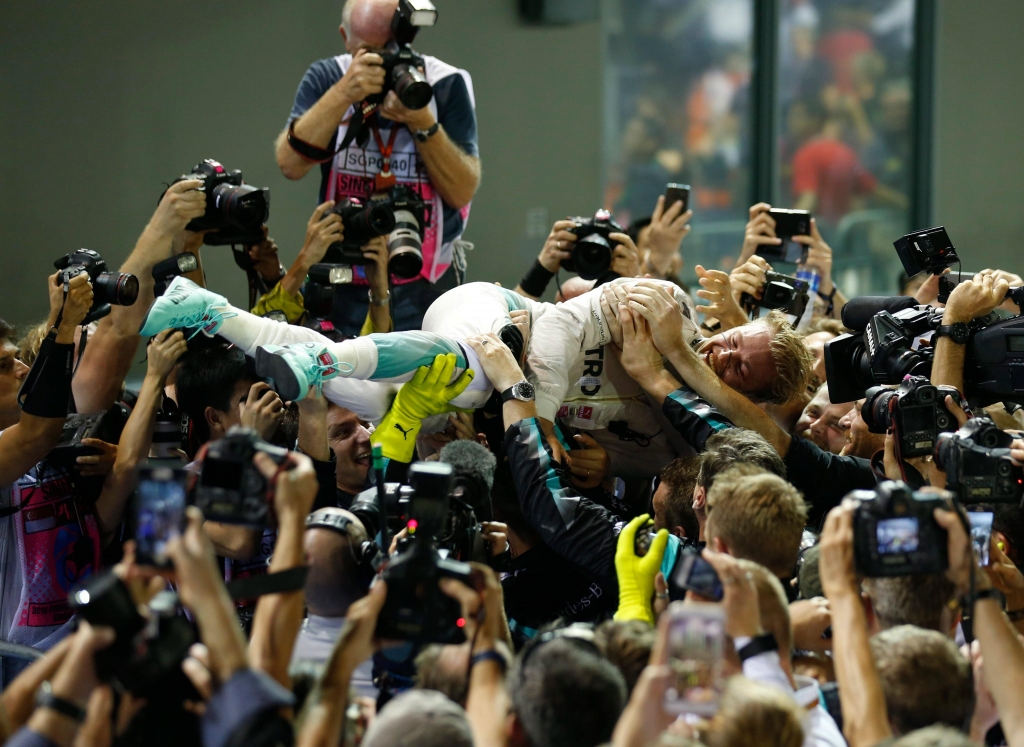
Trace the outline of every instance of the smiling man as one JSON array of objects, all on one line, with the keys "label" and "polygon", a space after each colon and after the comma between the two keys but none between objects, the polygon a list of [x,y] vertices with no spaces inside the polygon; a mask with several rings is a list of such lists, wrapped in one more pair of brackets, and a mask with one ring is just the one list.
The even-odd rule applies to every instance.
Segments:
[{"label": "smiling man", "polygon": [[372,457],[370,438],[370,432],[363,421],[352,411],[331,403],[327,413],[327,428],[328,444],[336,458],[336,482],[338,502],[339,507],[347,508],[351,505],[352,499],[365,488]]}]

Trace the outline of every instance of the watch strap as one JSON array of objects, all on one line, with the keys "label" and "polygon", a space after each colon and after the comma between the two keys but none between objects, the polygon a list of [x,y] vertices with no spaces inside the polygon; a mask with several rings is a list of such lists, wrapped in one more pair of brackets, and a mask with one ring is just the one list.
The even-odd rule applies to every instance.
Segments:
[{"label": "watch strap", "polygon": [[415,130],[414,135],[415,139],[420,142],[426,142],[431,137],[437,133],[440,127],[440,123],[435,121],[435,123],[430,127],[424,130]]},{"label": "watch strap", "polygon": [[951,325],[941,325],[935,330],[935,338],[946,337],[951,339],[954,343],[961,344],[965,344],[969,335],[969,330],[966,324],[962,322],[958,322]]},{"label": "watch strap", "polygon": [[44,682],[37,695],[36,702],[36,708],[47,708],[70,718],[79,723],[84,722],[87,714],[85,709],[72,702],[53,693],[48,682]]},{"label": "watch strap", "polygon": [[[501,399],[503,403],[511,400],[524,401],[515,396],[514,391],[515,393],[516,388],[523,384],[529,384],[529,382],[524,379],[517,382],[508,388],[501,392]],[[533,396],[528,400],[525,401],[534,401]]]},{"label": "watch strap", "polygon": [[778,651],[779,647],[775,637],[772,633],[768,632],[753,638],[748,643],[737,650],[737,655],[741,662],[742,662],[766,652],[774,651]]}]

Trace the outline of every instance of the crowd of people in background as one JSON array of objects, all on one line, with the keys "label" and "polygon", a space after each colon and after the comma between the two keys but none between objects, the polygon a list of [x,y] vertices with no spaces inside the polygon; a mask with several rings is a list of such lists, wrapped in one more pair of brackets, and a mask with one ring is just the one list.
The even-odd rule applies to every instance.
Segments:
[{"label": "crowd of people in background", "polygon": [[[463,232],[482,173],[470,73],[414,51],[409,43],[434,9],[426,0],[346,0],[339,29],[347,52],[309,66],[273,152],[283,175],[300,180],[319,165],[321,191],[294,262],[283,265],[262,192],[208,160],[169,186],[118,273],[86,249],[68,256],[45,281],[49,317],[23,331],[0,320],[0,733],[10,746],[207,745],[573,747],[670,745],[816,747],[1024,745],[1024,415],[1015,395],[981,397],[971,336],[1020,312],[1022,277],[1004,268],[952,280],[940,269],[900,278],[901,298],[847,298],[836,282],[827,231],[860,197],[899,207],[906,199],[907,70],[887,70],[882,44],[899,44],[900,2],[870,31],[835,2],[791,2],[786,11],[787,206],[751,205],[731,263],[705,268],[686,253],[692,216],[736,206],[730,136],[749,82],[739,57],[727,53],[686,100],[688,129],[665,155],[666,115],[645,103],[625,129],[636,157],[608,211],[557,221],[516,288],[466,280]],[[251,285],[246,303],[232,304],[202,268],[202,246],[229,244]],[[881,318],[888,336],[865,353],[846,353],[866,324]],[[958,438],[974,462],[941,450]],[[147,368],[140,382],[127,377],[141,355]],[[690,262],[698,286],[680,280]]]}]

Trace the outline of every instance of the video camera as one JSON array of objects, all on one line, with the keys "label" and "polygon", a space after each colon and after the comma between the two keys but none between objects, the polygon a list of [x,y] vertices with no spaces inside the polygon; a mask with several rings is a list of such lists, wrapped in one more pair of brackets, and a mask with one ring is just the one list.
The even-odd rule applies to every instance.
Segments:
[{"label": "video camera", "polygon": [[91,576],[70,593],[70,607],[93,626],[110,626],[116,633],[114,644],[95,653],[97,676],[104,681],[117,680],[123,687],[137,696],[181,697],[198,698],[198,694],[180,668],[195,640],[194,630],[186,618],[176,615],[176,595],[166,592],[157,595],[148,607],[152,617],[148,620],[140,614],[128,588],[114,572],[107,571]]},{"label": "video camera", "polygon": [[771,271],[767,271],[761,299],[747,293],[743,293],[740,300],[741,306],[754,318],[757,308],[777,309],[786,314],[795,316],[798,320],[804,315],[809,299],[809,283],[804,280]]},{"label": "video camera", "polygon": [[288,459],[288,451],[265,442],[251,429],[235,426],[221,439],[208,444],[199,454],[200,468],[195,490],[195,505],[201,509],[206,520],[259,528],[267,527],[273,500],[274,486],[259,470],[253,462],[255,455],[261,452],[267,454],[277,465],[284,465]]},{"label": "video camera", "polygon": [[[831,401],[839,403],[859,399],[868,388],[875,385],[900,383],[906,375],[929,376],[934,352],[932,346],[914,343],[917,337],[931,333],[941,325],[942,311],[926,306],[915,306],[912,299],[863,297],[848,303],[842,312],[843,324],[856,332],[839,336],[825,344],[825,361]],[[967,399],[975,406],[984,406],[997,402],[1024,402],[1024,316],[1001,318],[994,313],[970,322],[970,338],[967,344],[964,376]],[[939,227],[907,235],[895,243],[908,275],[923,271],[939,272],[959,260],[944,229]],[[1020,307],[1024,302],[1024,288],[1017,288],[1008,294]],[[950,291],[956,284],[944,277],[942,281]]]},{"label": "video camera", "polygon": [[873,490],[854,490],[847,497],[860,501],[854,516],[854,548],[856,569],[866,577],[883,577],[944,572],[948,566],[947,532],[935,521],[933,513],[936,508],[950,508],[950,502],[940,494],[912,491],[904,482],[884,481]]},{"label": "video camera", "polygon": [[946,489],[954,493],[960,502],[966,505],[972,504],[1009,503],[1020,505],[1024,490],[1024,470],[1011,461],[1009,448],[1013,440],[1011,435],[999,429],[989,418],[976,417],[969,420],[955,433],[940,435],[935,451],[935,464],[946,473]]},{"label": "video camera", "polygon": [[594,280],[609,270],[612,260],[612,243],[610,239],[610,233],[625,233],[623,227],[616,222],[609,211],[600,208],[592,218],[576,217],[568,218],[575,224],[573,228],[566,229],[577,236],[570,258],[562,261],[561,267],[587,280]]},{"label": "video camera", "polygon": [[73,278],[81,274],[88,274],[93,287],[93,304],[81,324],[88,324],[110,314],[110,305],[131,306],[137,300],[139,289],[138,277],[129,273],[109,272],[106,263],[98,253],[89,249],[82,248],[75,252],[61,257],[54,262],[54,267],[61,271],[59,280],[62,285],[66,285]]},{"label": "video camera", "polygon": [[955,387],[931,385],[926,378],[918,376],[907,376],[896,390],[885,387],[873,387],[867,390],[861,410],[862,417],[871,433],[884,434],[892,427],[899,442],[899,454],[902,459],[933,454],[940,433],[956,431],[957,421],[945,406],[945,396],[950,394],[961,407],[965,407]]},{"label": "video camera", "polygon": [[376,635],[381,638],[413,641],[419,643],[459,644],[465,640],[459,602],[443,593],[437,584],[441,578],[453,578],[470,585],[471,566],[465,563],[441,556],[435,537],[442,534],[449,512],[449,498],[453,484],[452,466],[439,462],[419,462],[411,465],[408,473],[411,490],[408,494],[409,538],[400,544],[398,554],[392,557],[382,575],[388,586],[387,598],[378,619]]},{"label": "video camera", "polygon": [[264,238],[262,228],[269,216],[269,189],[244,184],[241,170],[229,172],[218,162],[212,159],[205,159],[188,173],[176,178],[173,183],[196,178],[204,183],[200,190],[206,193],[207,208],[204,215],[191,221],[185,228],[190,231],[211,231],[204,236],[204,243],[212,246],[235,245],[247,246],[261,243]]}]

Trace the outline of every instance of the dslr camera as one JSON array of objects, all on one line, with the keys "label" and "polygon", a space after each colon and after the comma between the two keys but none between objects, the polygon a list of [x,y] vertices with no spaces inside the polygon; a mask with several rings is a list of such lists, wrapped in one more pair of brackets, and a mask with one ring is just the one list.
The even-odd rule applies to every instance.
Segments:
[{"label": "dslr camera", "polygon": [[223,165],[212,159],[205,159],[188,173],[176,178],[173,183],[196,178],[204,183],[201,191],[205,192],[207,205],[205,215],[192,220],[185,228],[190,231],[211,231],[204,236],[204,243],[211,246],[238,245],[244,246],[257,244],[263,241],[262,227],[269,217],[269,189],[244,184],[241,170],[228,172]]},{"label": "dslr camera", "polygon": [[96,447],[83,445],[82,440],[91,438],[99,439],[107,443],[117,444],[129,416],[129,409],[120,403],[115,403],[110,409],[88,414],[71,413],[67,416],[59,440],[46,457],[47,461],[54,466],[71,468],[75,466],[78,457],[96,455],[100,453]]},{"label": "dslr camera", "polygon": [[866,399],[861,409],[862,416],[870,432],[884,435],[891,427],[899,440],[899,455],[904,458],[928,455],[932,454],[940,433],[956,431],[957,421],[945,406],[945,396],[950,394],[961,407],[966,406],[955,387],[935,386],[922,376],[908,376],[895,390],[884,387],[872,387],[866,391]]},{"label": "dslr camera", "polygon": [[195,490],[195,505],[202,510],[205,518],[210,521],[260,528],[267,527],[273,499],[274,486],[252,462],[258,452],[266,453],[277,465],[284,465],[288,459],[288,451],[265,442],[251,429],[235,426],[220,440],[210,443],[199,457],[201,464]]},{"label": "dslr camera", "polygon": [[804,315],[809,299],[809,282],[794,277],[770,271],[766,275],[766,281],[763,287],[762,297],[759,299],[748,293],[743,293],[740,300],[742,307],[750,313],[753,319],[757,308],[777,309],[788,315],[792,315],[799,319]]},{"label": "dslr camera", "polygon": [[948,566],[947,532],[938,525],[933,516],[935,508],[950,508],[949,501],[939,494],[913,491],[903,482],[883,481],[873,490],[854,490],[847,497],[860,501],[854,516],[854,548],[856,569],[866,577],[883,577],[944,572]]},{"label": "dslr camera", "polygon": [[59,278],[60,284],[67,284],[72,278],[82,274],[87,274],[92,284],[94,296],[93,305],[81,324],[86,324],[109,315],[111,305],[132,306],[137,299],[139,291],[138,278],[130,273],[109,272],[106,263],[98,253],[89,249],[82,248],[75,252],[61,257],[54,262],[54,267],[61,272]]},{"label": "dslr camera", "polygon": [[561,267],[587,280],[594,280],[609,270],[612,259],[612,243],[610,239],[610,233],[625,233],[623,227],[616,222],[609,211],[600,208],[592,218],[574,217],[568,218],[575,224],[573,228],[567,230],[577,236],[570,258],[562,261]]},{"label": "dslr camera", "polygon": [[195,639],[193,628],[186,618],[176,615],[176,595],[166,592],[157,595],[150,604],[151,619],[147,619],[140,614],[127,586],[110,570],[89,577],[71,592],[69,600],[72,609],[94,626],[110,626],[116,633],[114,644],[95,653],[96,672],[102,681],[116,680],[126,689],[138,696],[194,698],[198,695],[180,667]]},{"label": "dslr camera", "polygon": [[453,578],[469,585],[471,568],[468,564],[442,556],[435,538],[442,534],[449,511],[449,499],[453,484],[453,471],[450,465],[439,462],[419,462],[411,465],[408,473],[411,490],[408,496],[409,540],[400,544],[398,554],[392,557],[382,574],[388,588],[387,598],[379,616],[375,634],[379,637],[425,643],[459,644],[465,641],[459,602],[440,591],[438,581],[442,578]]},{"label": "dslr camera", "polygon": [[942,434],[935,449],[935,464],[947,474],[946,489],[954,493],[960,502],[966,505],[982,503],[1010,503],[1019,505],[1024,494],[1024,469],[1013,464],[1009,452],[1012,436],[998,428],[989,418],[977,417],[969,420],[955,433]]},{"label": "dslr camera", "polygon": [[[352,198],[342,200],[330,211],[342,217],[345,238],[328,246],[323,265],[369,265],[374,261],[364,256],[361,248],[372,239],[381,236],[388,236],[387,244],[389,256],[388,273],[404,279],[417,277],[422,268],[422,232],[427,220],[428,206],[408,185],[395,185],[386,198],[365,202]],[[333,285],[345,281],[336,279]]]},{"label": "dslr camera", "polygon": [[376,97],[382,102],[388,91],[394,90],[402,104],[410,109],[417,110],[427,105],[433,96],[432,86],[427,82],[420,70],[425,67],[425,60],[410,47],[420,28],[435,25],[438,13],[430,0],[400,0],[392,20],[391,29],[395,39],[387,44],[382,54],[384,70],[386,74],[384,90]]}]

